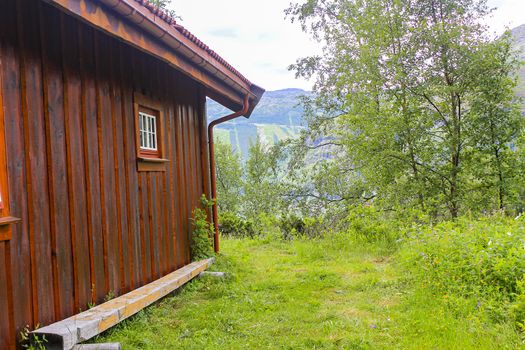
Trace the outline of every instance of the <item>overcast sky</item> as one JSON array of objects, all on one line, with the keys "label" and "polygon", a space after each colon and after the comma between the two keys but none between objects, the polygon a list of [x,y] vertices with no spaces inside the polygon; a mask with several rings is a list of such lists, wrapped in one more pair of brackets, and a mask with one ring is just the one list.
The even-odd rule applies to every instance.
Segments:
[{"label": "overcast sky", "polygon": [[[291,0],[267,0],[263,1],[243,0],[172,0],[172,7],[183,19],[179,22],[218,53],[254,83],[268,90],[291,88],[311,89],[312,83],[304,80],[296,80],[293,72],[288,71],[287,67],[299,58],[318,52],[318,45],[302,32],[298,23],[291,24],[289,19],[285,19],[284,10]],[[493,30],[500,33],[508,26],[512,28],[525,23],[525,0],[489,0],[489,5],[498,8],[488,22]]]}]

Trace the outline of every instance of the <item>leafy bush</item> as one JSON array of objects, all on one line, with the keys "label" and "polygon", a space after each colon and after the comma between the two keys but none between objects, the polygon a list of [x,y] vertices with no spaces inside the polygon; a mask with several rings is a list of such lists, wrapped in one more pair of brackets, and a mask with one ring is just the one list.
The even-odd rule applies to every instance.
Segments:
[{"label": "leafy bush", "polygon": [[356,241],[373,242],[381,241],[390,244],[394,245],[397,240],[403,237],[404,233],[412,224],[413,217],[398,217],[396,212],[387,213],[379,210],[373,206],[356,206],[351,208],[345,221],[346,231],[352,235]]},{"label": "leafy bush", "polygon": [[413,277],[423,285],[446,298],[452,307],[459,309],[466,305],[471,305],[473,309],[485,311],[492,317],[499,320],[513,319],[522,326],[525,321],[525,229],[523,219],[519,218],[514,219],[495,216],[474,220],[461,219],[456,222],[444,222],[434,226],[421,226],[413,233],[401,253]]},{"label": "leafy bush", "polygon": [[[213,247],[212,243],[213,231],[213,225],[208,220],[208,215],[205,209],[198,208],[193,209],[192,226],[193,228],[191,244],[191,257],[192,261],[195,261],[207,258],[213,256]],[[203,196],[200,200],[204,207],[208,207],[212,204]]]},{"label": "leafy bush", "polygon": [[300,236],[304,236],[306,231],[306,226],[305,221],[301,218],[293,214],[283,215],[279,218],[278,224],[279,228],[282,234],[282,238],[286,240],[292,239],[292,238]]},{"label": "leafy bush", "polygon": [[281,234],[281,238],[285,240],[291,240],[297,238],[317,238],[333,232],[333,227],[329,227],[322,217],[315,218],[311,217],[302,217],[292,214],[285,215],[283,214],[276,223]]},{"label": "leafy bush", "polygon": [[253,238],[259,235],[260,231],[253,221],[249,220],[243,219],[231,212],[223,212],[219,217],[219,229],[222,235],[231,237],[244,238],[246,237]]}]

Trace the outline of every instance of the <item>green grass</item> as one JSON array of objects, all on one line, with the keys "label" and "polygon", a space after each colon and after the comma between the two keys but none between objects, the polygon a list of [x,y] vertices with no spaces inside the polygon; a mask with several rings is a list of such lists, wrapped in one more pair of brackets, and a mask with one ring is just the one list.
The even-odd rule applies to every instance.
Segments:
[{"label": "green grass", "polygon": [[346,235],[337,235],[331,238],[285,242],[275,239],[242,240],[226,239],[222,240],[222,253],[212,270],[227,272],[228,278],[201,277],[187,284],[180,293],[166,298],[98,338],[97,342],[121,342],[124,349],[390,349],[484,349],[519,348],[522,344],[519,336],[511,325],[491,323],[472,312],[459,315],[448,308],[446,298],[432,295],[428,290],[411,282],[400,265],[398,255],[380,244],[355,244]]}]

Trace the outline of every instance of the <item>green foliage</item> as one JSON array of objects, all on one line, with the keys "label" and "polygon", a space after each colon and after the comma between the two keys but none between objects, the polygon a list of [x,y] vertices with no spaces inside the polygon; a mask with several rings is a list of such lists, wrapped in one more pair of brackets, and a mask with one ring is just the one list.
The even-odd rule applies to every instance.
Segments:
[{"label": "green foliage", "polygon": [[347,232],[358,242],[383,242],[390,246],[395,246],[395,242],[401,238],[406,229],[407,221],[393,218],[385,213],[372,206],[356,206],[351,208],[348,215],[345,220]]},{"label": "green foliage", "polygon": [[277,221],[275,225],[277,225],[281,234],[280,238],[284,240],[303,239],[313,239],[332,234],[334,231],[327,230],[327,226],[321,217],[313,217],[301,216],[291,213],[282,214]]},{"label": "green foliage", "polygon": [[[366,242],[346,233],[334,233],[317,239],[271,240],[265,238],[223,239],[221,254],[214,269],[227,272],[227,279],[201,277],[191,282],[178,294],[168,297],[108,332],[99,342],[121,342],[124,348],[139,349],[339,349],[514,349],[524,347],[520,335],[511,324],[485,318],[476,308],[476,299],[470,306],[471,314],[455,312],[444,298],[436,297],[432,290],[411,279],[399,263],[399,257],[383,242]],[[392,230],[396,230],[398,223],[393,223]]]},{"label": "green foliage", "polygon": [[469,314],[484,313],[489,317],[500,322],[511,321],[523,325],[525,321],[525,296],[523,287],[525,274],[525,226],[522,218],[512,219],[499,216],[492,216],[475,220],[462,219],[455,222],[444,222],[434,226],[420,226],[412,232],[407,243],[400,253],[415,279],[438,296],[444,298],[452,310]]},{"label": "green foliage", "polygon": [[288,240],[297,237],[305,236],[306,232],[306,224],[304,220],[296,215],[292,214],[282,215],[278,223],[280,230],[281,230],[283,239]]},{"label": "green foliage", "polygon": [[241,198],[244,184],[243,173],[243,169],[239,154],[234,153],[230,145],[217,140],[215,144],[216,172],[217,184],[217,193],[219,198],[218,205],[221,212],[239,212],[241,203],[240,198]]},{"label": "green foliage", "polygon": [[171,18],[176,19],[181,19],[181,17],[177,15],[176,11],[172,9],[168,9],[171,4],[172,0],[148,0],[150,3],[158,7],[166,12]]},{"label": "green foliage", "polygon": [[[45,336],[40,336],[32,333],[27,325],[20,333],[20,341],[22,348],[30,350],[43,350],[47,349],[46,345],[48,341]],[[37,325],[36,330],[40,327]]]},{"label": "green foliage", "polygon": [[191,260],[196,261],[211,257],[213,256],[213,248],[212,239],[214,230],[212,225],[208,220],[208,215],[207,210],[213,203],[210,201],[203,195],[201,198],[201,203],[205,209],[197,208],[193,210],[192,224],[191,247]]},{"label": "green foliage", "polygon": [[245,164],[241,163],[239,155],[233,152],[230,145],[217,141],[216,157],[218,200],[220,212],[231,212],[238,216],[257,222],[264,216],[275,215],[285,206],[284,198],[286,183],[283,178],[285,174],[282,170],[282,154],[279,147],[267,147],[257,138],[255,143],[250,145],[249,156]]},{"label": "green foliage", "polygon": [[520,65],[508,34],[496,39],[488,37],[486,28],[480,23],[490,12],[484,0],[465,1],[447,0],[398,1],[386,0],[359,1],[355,0],[311,0],[290,6],[287,13],[324,45],[323,55],[299,60],[292,68],[298,76],[315,78],[315,96],[306,99],[304,108],[309,128],[295,145],[305,150],[301,155],[326,149],[326,162],[335,168],[330,173],[321,167],[314,169],[324,184],[342,182],[335,194],[332,186],[307,187],[311,196],[323,199],[328,203],[360,204],[372,197],[385,208],[416,208],[431,213],[435,218],[454,217],[472,210],[517,209],[516,183],[524,183],[517,169],[518,152],[515,146],[523,127],[523,119],[519,114],[519,103],[514,99],[515,74]]},{"label": "green foliage", "polygon": [[110,291],[105,295],[104,300],[104,302],[107,302],[115,298],[115,296],[116,296],[114,291]]},{"label": "green foliage", "polygon": [[230,212],[222,212],[219,218],[219,229],[222,235],[226,237],[247,238],[253,238],[261,235],[260,228],[251,220],[242,219],[234,213]]},{"label": "green foliage", "polygon": [[262,144],[258,137],[255,143],[250,146],[249,151],[249,158],[246,163],[245,168],[245,179],[243,193],[243,210],[244,216],[256,220],[262,214],[275,214],[279,212],[283,205],[282,199],[284,182],[281,177],[282,175],[279,170],[279,159],[280,155],[277,148],[273,147],[269,148]]}]

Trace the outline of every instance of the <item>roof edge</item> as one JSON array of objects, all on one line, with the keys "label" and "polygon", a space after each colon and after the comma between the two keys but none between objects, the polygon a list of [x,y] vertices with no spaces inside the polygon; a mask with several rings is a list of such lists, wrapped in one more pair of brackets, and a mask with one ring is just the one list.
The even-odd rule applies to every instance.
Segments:
[{"label": "roof edge", "polygon": [[90,25],[111,35],[151,55],[168,63],[205,87],[210,96],[229,109],[236,110],[241,109],[245,95],[250,95],[250,105],[256,106],[265,90],[253,84],[213,51],[190,33],[186,31],[161,10],[148,3],[148,7],[142,4],[147,2],[143,0],[43,0],[79,18]]},{"label": "roof edge", "polygon": [[146,0],[99,0],[128,19],[134,19],[134,23],[167,44],[178,52],[180,52],[194,63],[204,69],[210,74],[216,77],[240,93],[239,103],[242,103],[243,96],[247,93],[251,95],[251,100],[254,102],[260,100],[261,88],[254,84],[208,46],[163,11]]}]

